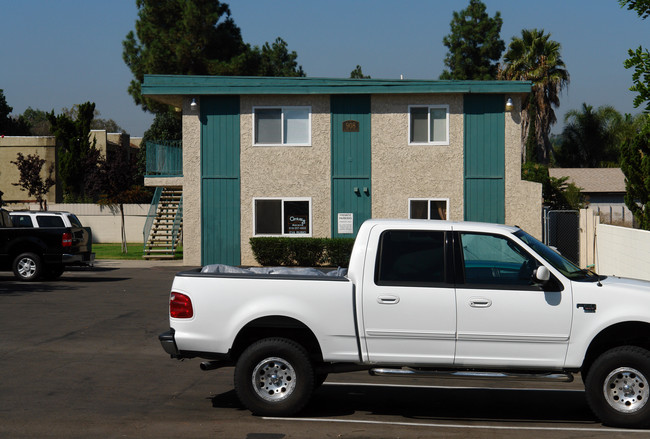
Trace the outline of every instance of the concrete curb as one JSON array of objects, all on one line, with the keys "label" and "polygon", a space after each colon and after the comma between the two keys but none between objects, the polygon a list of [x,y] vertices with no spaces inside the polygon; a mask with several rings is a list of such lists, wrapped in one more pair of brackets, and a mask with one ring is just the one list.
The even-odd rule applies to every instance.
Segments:
[{"label": "concrete curb", "polygon": [[108,259],[95,260],[95,267],[100,268],[147,268],[164,266],[167,267],[179,267],[179,269],[190,268],[184,266],[182,260],[130,260]]}]

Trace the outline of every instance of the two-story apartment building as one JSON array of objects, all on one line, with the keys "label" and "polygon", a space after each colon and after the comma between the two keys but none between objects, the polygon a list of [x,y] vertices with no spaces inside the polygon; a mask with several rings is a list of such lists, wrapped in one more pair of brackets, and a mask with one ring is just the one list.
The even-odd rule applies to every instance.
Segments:
[{"label": "two-story apartment building", "polygon": [[143,95],[178,107],[183,119],[182,175],[146,178],[148,186],[181,186],[183,191],[184,264],[193,265],[213,263],[255,264],[249,245],[250,236],[326,237],[354,237],[360,224],[368,218],[411,218],[484,221],[519,225],[537,236],[541,235],[541,185],[521,180],[521,100],[531,89],[530,82],[496,81],[455,81],[239,77],[146,75],[142,87]]}]

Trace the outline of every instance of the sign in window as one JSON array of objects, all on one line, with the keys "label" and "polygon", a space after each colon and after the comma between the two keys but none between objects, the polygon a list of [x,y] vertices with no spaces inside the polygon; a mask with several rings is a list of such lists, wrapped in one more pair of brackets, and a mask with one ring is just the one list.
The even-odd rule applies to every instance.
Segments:
[{"label": "sign in window", "polygon": [[311,211],[309,199],[254,199],[254,208],[255,235],[311,235]]}]

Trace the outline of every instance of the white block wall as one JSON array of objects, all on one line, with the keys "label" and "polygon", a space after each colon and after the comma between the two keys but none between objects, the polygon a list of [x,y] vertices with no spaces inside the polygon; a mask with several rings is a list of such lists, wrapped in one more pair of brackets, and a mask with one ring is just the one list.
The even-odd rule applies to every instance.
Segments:
[{"label": "white block wall", "polygon": [[650,280],[650,231],[614,226],[598,223],[596,233],[596,270],[598,274],[619,276],[639,279]]}]

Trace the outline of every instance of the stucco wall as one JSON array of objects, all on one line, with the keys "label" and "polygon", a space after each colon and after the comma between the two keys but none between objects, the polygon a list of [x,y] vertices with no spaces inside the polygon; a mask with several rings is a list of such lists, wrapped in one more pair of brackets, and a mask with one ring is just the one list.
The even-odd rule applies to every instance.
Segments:
[{"label": "stucco wall", "polygon": [[514,111],[505,113],[505,207],[505,224],[519,226],[540,240],[542,236],[541,216],[542,212],[542,186],[538,183],[521,180],[521,111],[521,96],[512,95]]},{"label": "stucco wall", "polygon": [[[462,95],[454,94],[441,94],[437,95],[372,95],[372,217],[377,218],[408,218],[408,198],[434,198],[449,199],[449,220],[463,220],[463,128]],[[408,105],[449,105],[449,145],[409,145],[409,114]]]},{"label": "stucco wall", "polygon": [[[199,117],[201,109],[192,110],[190,107],[191,99],[185,98],[183,104],[182,128],[183,134],[183,247],[184,265],[196,266],[201,264],[201,189],[200,166],[200,147],[201,125]],[[197,102],[200,107],[200,99],[196,98]]]},{"label": "stucco wall", "polygon": [[[27,191],[21,190],[21,188],[11,183],[19,183],[20,175],[17,166],[11,163],[11,161],[16,161],[18,152],[22,153],[25,157],[35,154],[46,161],[42,168],[41,175],[43,179],[47,178],[49,166],[55,163],[55,138],[50,136],[6,136],[0,139],[0,191],[4,192],[3,200],[8,201],[32,201],[36,199],[32,196],[29,196]],[[56,185],[49,190],[45,198],[49,205],[55,202],[56,190]],[[52,174],[52,178],[56,180],[56,166]]]},{"label": "stucco wall", "polygon": [[[250,249],[249,239],[254,234],[253,198],[266,197],[300,197],[311,198],[312,218],[312,237],[326,237],[330,235],[331,198],[330,183],[330,113],[329,96],[318,95],[296,96],[242,96],[240,101],[241,111],[240,125],[241,141],[241,245],[242,265],[256,264]],[[253,106],[311,106],[311,146],[253,146]]]}]

